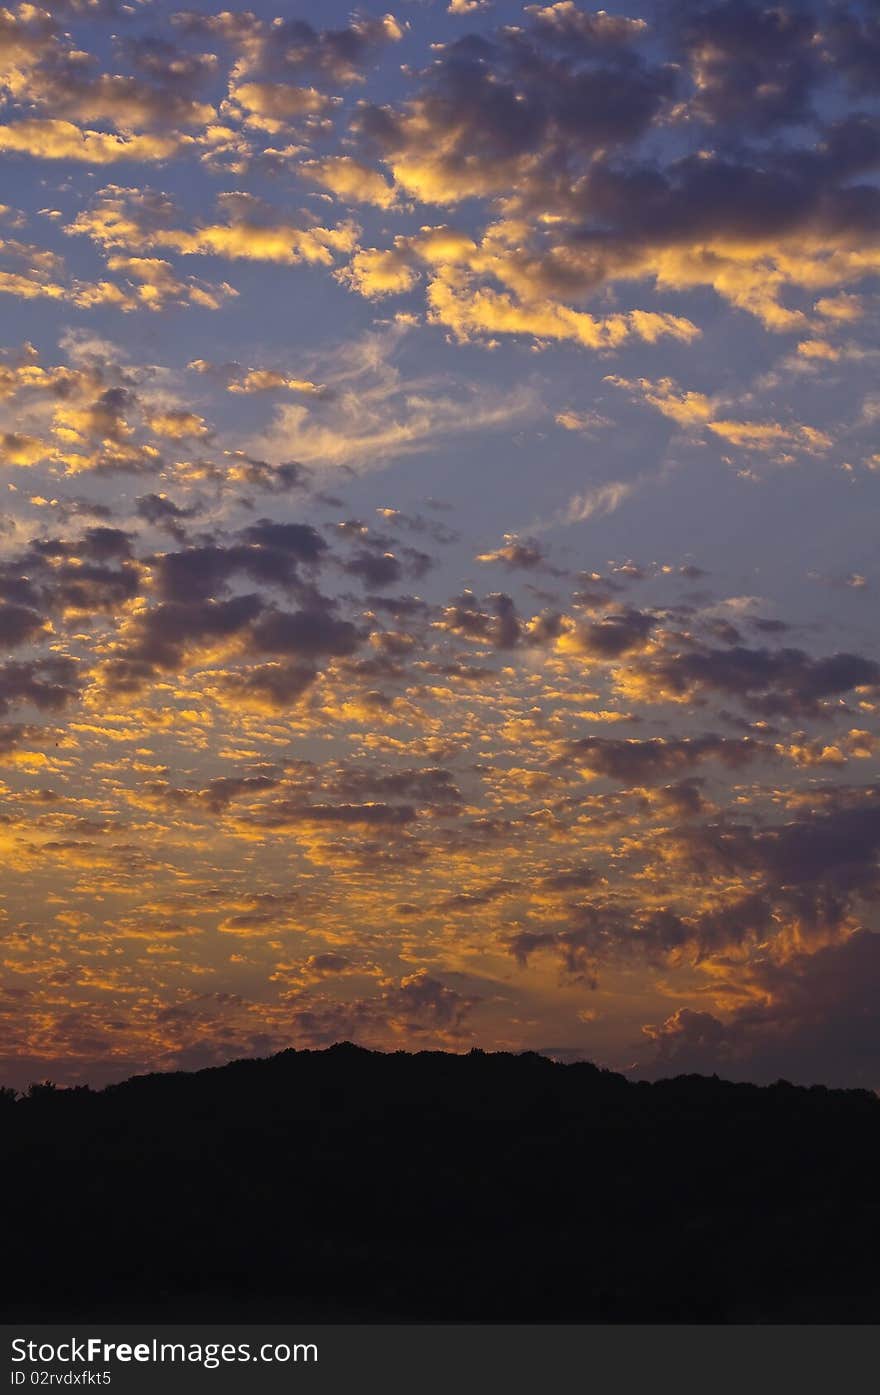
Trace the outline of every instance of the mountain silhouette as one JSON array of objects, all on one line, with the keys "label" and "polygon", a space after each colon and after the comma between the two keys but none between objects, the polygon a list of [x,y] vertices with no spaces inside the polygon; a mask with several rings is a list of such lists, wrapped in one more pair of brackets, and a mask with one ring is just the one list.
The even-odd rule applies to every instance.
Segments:
[{"label": "mountain silhouette", "polygon": [[344,1043],[323,1051],[291,1051],[199,1072],[143,1075],[99,1091],[41,1086],[0,1095],[5,1205],[0,1303],[8,1319],[574,1322],[869,1322],[880,1315],[880,1192],[880,1101],[868,1091],[734,1084],[698,1075],[638,1084],[587,1063],[562,1064],[532,1053],[377,1053]]}]

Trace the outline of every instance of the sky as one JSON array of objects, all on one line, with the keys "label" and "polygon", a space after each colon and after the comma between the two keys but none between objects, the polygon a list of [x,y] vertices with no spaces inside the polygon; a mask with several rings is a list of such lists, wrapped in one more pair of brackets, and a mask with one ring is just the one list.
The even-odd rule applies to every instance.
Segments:
[{"label": "sky", "polygon": [[61,0],[0,8],[0,910],[0,1080],[103,1084],[145,1070],[189,1068],[347,1039],[380,1049],[536,1050],[650,1077],[694,1070],[743,1079],[880,1087],[878,504],[877,274],[880,269],[880,9],[854,0],[775,5],[687,0],[595,11],[575,5],[402,0],[392,12],[331,3],[182,10],[165,1]]}]

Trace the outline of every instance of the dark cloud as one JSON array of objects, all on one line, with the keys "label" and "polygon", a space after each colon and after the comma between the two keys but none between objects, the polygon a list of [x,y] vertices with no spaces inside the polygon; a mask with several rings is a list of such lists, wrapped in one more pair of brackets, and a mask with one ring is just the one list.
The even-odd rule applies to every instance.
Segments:
[{"label": "dark cloud", "polygon": [[467,639],[484,642],[495,648],[503,650],[515,647],[522,637],[523,631],[514,600],[506,593],[495,593],[487,597],[485,603],[488,609],[481,609],[478,599],[473,592],[466,591],[443,610],[442,618],[438,623],[442,628]]},{"label": "dark cloud", "polygon": [[263,518],[242,530],[241,537],[244,544],[286,553],[304,563],[316,563],[327,550],[327,544],[312,526],[293,522],[281,523]]},{"label": "dark cloud", "polygon": [[782,825],[757,826],[726,821],[684,831],[679,835],[681,847],[693,871],[724,873],[733,870],[759,876],[768,886],[785,891],[828,887],[829,904],[846,903],[854,896],[875,897],[880,889],[880,868],[876,862],[880,848],[880,804],[876,790],[870,786],[839,807],[819,807]]},{"label": "dark cloud", "polygon": [[791,628],[786,622],[773,618],[759,617],[755,617],[750,620],[752,627],[765,634],[784,634]]},{"label": "dark cloud", "polygon": [[571,172],[568,161],[573,148],[581,156],[638,139],[676,90],[674,69],[645,61],[632,49],[622,23],[614,35],[609,26],[601,43],[573,20],[566,26],[554,24],[539,11],[528,27],[502,28],[490,36],[469,35],[446,46],[423,77],[423,87],[405,115],[367,105],[359,113],[358,127],[363,137],[392,159],[426,148],[442,152],[437,161],[446,187],[453,188],[457,179],[464,195],[477,183],[489,190],[540,152],[548,180]]},{"label": "dark cloud", "polygon": [[330,787],[335,795],[347,798],[388,797],[415,799],[420,805],[453,806],[461,804],[462,796],[451,771],[440,767],[430,767],[423,769],[401,769],[385,773],[358,768],[349,768],[341,771],[333,779]]},{"label": "dark cloud", "polygon": [[261,492],[272,495],[284,494],[295,490],[304,489],[308,486],[310,478],[308,470],[298,462],[285,462],[278,465],[273,465],[239,451],[225,452],[229,462],[229,469],[216,468],[214,472],[218,478],[239,481]]},{"label": "dark cloud", "polygon": [[588,889],[596,884],[598,876],[593,868],[585,866],[564,870],[560,870],[545,876],[541,879],[540,886],[542,890],[560,893],[578,893]]},{"label": "dark cloud", "polygon": [[0,715],[4,715],[13,707],[30,705],[42,711],[52,711],[62,709],[78,695],[78,666],[74,660],[59,655],[22,662],[11,662],[0,665]]},{"label": "dark cloud", "polygon": [[569,638],[571,647],[588,656],[603,660],[612,660],[645,647],[657,622],[655,615],[634,609],[627,609],[605,615],[601,620],[579,623]]},{"label": "dark cloud", "polygon": [[325,998],[317,1000],[311,995],[297,995],[292,1017],[297,1040],[304,1045],[319,1047],[341,1042],[360,1042],[384,1039],[389,1030],[403,1030],[415,1036],[457,1037],[465,1031],[471,1014],[481,1001],[477,995],[464,992],[424,969],[396,980],[386,979],[377,996],[336,1003]]},{"label": "dark cloud", "polygon": [[37,80],[32,84],[29,94],[31,101],[52,112],[53,118],[64,117],[74,121],[105,121],[119,129],[147,130],[154,129],[176,130],[203,126],[214,110],[202,102],[197,101],[180,85],[149,81],[141,77],[88,72],[77,57],[58,55],[52,64],[44,63]]},{"label": "dark cloud", "polygon": [[747,946],[752,949],[778,935],[777,917],[780,908],[766,894],[750,892],[730,898],[696,915],[683,915],[671,907],[647,908],[631,897],[613,901],[576,898],[569,906],[562,922],[545,929],[524,929],[505,937],[505,946],[523,969],[535,954],[550,954],[558,962],[563,978],[585,981],[590,987],[598,986],[601,971],[611,967],[668,969],[683,960],[695,965],[710,957],[717,961]]},{"label": "dark cloud", "polygon": [[54,595],[51,589],[46,588],[51,602],[78,612],[115,611],[138,594],[140,583],[140,572],[136,567],[128,566],[116,569],[94,565],[69,563],[53,569]]},{"label": "dark cloud", "polygon": [[310,972],[320,975],[344,973],[353,966],[351,959],[344,955],[332,952],[325,952],[320,954],[310,956],[306,961],[306,967]]},{"label": "dark cloud", "polygon": [[636,667],[642,677],[656,685],[657,691],[677,696],[714,692],[737,697],[747,705],[765,714],[817,714],[825,700],[837,697],[858,687],[877,685],[880,680],[880,666],[875,661],[856,654],[843,652],[817,659],[798,649],[754,649],[736,645],[727,649],[694,648],[638,661]]},{"label": "dark cloud", "polygon": [[259,596],[250,594],[223,601],[172,601],[156,605],[137,618],[131,637],[125,645],[124,659],[169,671],[174,671],[182,667],[187,646],[207,645],[212,641],[230,638],[238,634],[261,614],[263,607]]},{"label": "dark cloud", "polygon": [[365,585],[375,587],[394,585],[403,578],[403,568],[398,558],[390,553],[376,553],[362,550],[344,564],[344,569],[348,574],[359,577]]},{"label": "dark cloud", "polygon": [[154,559],[158,592],[165,599],[218,597],[226,593],[235,574],[245,574],[254,582],[289,590],[296,590],[300,584],[299,566],[317,563],[327,550],[327,544],[312,526],[294,523],[281,524],[262,519],[239,532],[239,541],[230,545],[207,544],[161,555]]},{"label": "dark cloud", "polygon": [[429,609],[428,605],[422,598],[407,595],[392,597],[370,594],[365,598],[367,603],[373,611],[388,613],[397,621],[404,621],[411,618],[418,618],[426,615]]},{"label": "dark cloud", "polygon": [[50,500],[47,506],[60,521],[65,524],[71,519],[82,516],[89,516],[107,520],[113,517],[113,509],[104,502],[96,501],[80,496],[68,496],[68,497]]},{"label": "dark cloud", "polygon": [[394,805],[378,801],[359,804],[351,803],[311,803],[298,799],[281,799],[269,804],[258,814],[247,820],[257,826],[269,829],[280,829],[305,825],[331,825],[391,829],[409,824],[416,820],[417,812],[412,805]]},{"label": "dark cloud", "polygon": [[219,777],[209,782],[205,787],[196,790],[177,788],[164,781],[146,781],[143,787],[144,791],[150,798],[172,810],[186,808],[199,808],[214,815],[222,814],[237,800],[254,798],[276,788],[279,780],[265,774],[241,777]]},{"label": "dark cloud", "polygon": [[693,113],[707,121],[742,130],[766,131],[779,126],[805,121],[813,114],[813,92],[822,72],[822,49],[816,42],[817,18],[809,5],[772,6],[741,0],[727,0],[722,5],[679,5],[679,39],[696,89],[690,103]]},{"label": "dark cloud", "polygon": [[[703,906],[685,909],[676,904],[648,906],[632,884],[608,891],[586,881],[584,893],[555,920],[502,936],[508,950],[524,969],[535,954],[549,954],[558,961],[563,976],[596,986],[602,968],[623,966],[668,968],[712,959],[719,992],[747,999],[773,981],[785,982],[790,961],[803,962],[829,945],[845,943],[858,923],[860,912],[880,899],[880,805],[874,787],[828,789],[812,808],[786,823],[693,822],[664,831],[663,853],[647,876],[646,886],[656,882],[668,890],[694,880],[703,890]],[[673,1045],[679,1041],[679,1023],[670,1027]],[[685,1022],[696,1029],[701,1025],[687,1012]],[[664,872],[669,865],[676,870],[671,883]]]},{"label": "dark cloud", "polygon": [[183,53],[179,44],[173,44],[161,37],[154,35],[140,35],[135,37],[127,35],[118,45],[120,53],[136,71],[153,81],[162,89],[182,89],[193,92],[216,75],[218,61],[215,55],[208,53]]},{"label": "dark cloud", "polygon": [[221,689],[232,697],[237,696],[280,711],[295,704],[317,679],[318,671],[316,667],[305,663],[267,663],[244,668],[224,675],[220,681]]},{"label": "dark cloud", "polygon": [[481,1001],[478,997],[461,993],[424,969],[401,979],[398,985],[386,985],[382,999],[384,1008],[390,1015],[418,1031],[438,1027],[455,1031],[460,1030],[471,1011]]},{"label": "dark cloud", "polygon": [[532,570],[546,567],[547,563],[543,549],[536,541],[509,535],[502,546],[494,550],[478,556],[476,560],[485,563],[498,563],[511,570]]},{"label": "dark cloud", "polygon": [[702,791],[702,779],[690,778],[657,788],[653,793],[654,802],[662,809],[668,811],[679,819],[703,814],[707,806]]},{"label": "dark cloud", "polygon": [[356,15],[346,28],[317,30],[306,21],[298,19],[286,20],[267,29],[259,43],[255,63],[264,72],[273,76],[296,77],[309,73],[321,73],[338,82],[355,82],[381,50],[400,34],[397,25],[387,17]]},{"label": "dark cloud", "polygon": [[458,892],[440,902],[437,909],[443,912],[468,912],[479,909],[509,895],[517,893],[518,887],[516,883],[507,879],[502,879],[489,885],[475,890]]},{"label": "dark cloud", "polygon": [[254,625],[251,632],[251,645],[254,651],[296,656],[305,659],[321,656],[343,656],[353,653],[360,641],[359,632],[351,622],[335,618],[327,609],[315,610],[302,610],[294,613],[275,610],[265,612]]},{"label": "dark cloud", "polygon": [[115,528],[100,526],[89,528],[79,539],[35,538],[23,554],[0,565],[0,594],[18,606],[38,607],[55,615],[68,611],[86,614],[103,611],[116,611],[139,593],[141,573],[132,556],[132,537],[127,533]]},{"label": "dark cloud", "polygon": [[623,583],[616,579],[607,577],[595,572],[582,572],[577,575],[577,587],[572,596],[573,601],[590,609],[604,607],[623,589]]},{"label": "dark cloud", "polygon": [[164,495],[151,493],[138,498],[136,508],[137,515],[152,526],[167,532],[178,541],[182,541],[185,536],[184,522],[198,513],[197,506],[185,507],[178,505]]},{"label": "dark cloud", "polygon": [[624,925],[620,910],[607,904],[579,906],[571,924],[559,929],[535,930],[521,930],[507,937],[506,946],[521,968],[526,968],[532,956],[542,952],[550,952],[558,959],[562,974],[569,979],[583,982],[590,988],[597,988],[599,963],[609,958],[609,947],[617,943]]},{"label": "dark cloud", "polygon": [[79,543],[78,554],[99,563],[129,560],[132,556],[132,538],[130,534],[120,529],[104,526],[95,526],[87,529]]},{"label": "dark cloud", "polygon": [[[568,217],[583,216],[579,228],[561,238],[549,255],[535,258],[522,268],[535,289],[570,296],[597,286],[652,250],[681,248],[732,237],[757,245],[809,232],[823,240],[851,242],[860,237],[875,237],[880,223],[880,195],[871,183],[847,186],[850,181],[875,169],[880,161],[880,133],[874,118],[854,115],[829,124],[818,133],[814,150],[775,150],[757,163],[740,155],[719,153],[710,158],[686,156],[665,168],[634,159],[624,162],[599,161],[579,182],[573,200],[566,195]],[[546,190],[535,193],[544,202]]]},{"label": "dark cloud", "polygon": [[708,760],[715,760],[729,769],[739,769],[767,752],[767,746],[750,738],[735,739],[706,735],[692,738],[654,738],[642,740],[587,737],[568,743],[564,760],[571,760],[584,765],[597,774],[627,785],[651,784]]},{"label": "dark cloud", "polygon": [[442,546],[449,545],[459,541],[460,533],[433,519],[423,517],[420,513],[406,513],[400,510],[386,507],[378,510],[379,514],[390,527],[409,530],[416,533],[429,536],[434,542]]},{"label": "dark cloud", "polygon": [[[190,594],[202,591],[202,597],[190,601],[176,600],[162,601],[137,616],[115,646],[115,652],[103,665],[104,682],[118,690],[133,691],[150,681],[156,670],[175,672],[184,668],[200,651],[215,644],[236,643],[244,660],[273,655],[295,661],[286,667],[269,666],[223,677],[220,684],[230,693],[251,691],[257,698],[262,691],[271,701],[303,692],[316,675],[312,660],[352,654],[363,637],[352,623],[334,616],[330,602],[310,595],[310,604],[294,612],[279,610],[254,592],[225,599],[204,599],[205,586],[191,585]],[[195,549],[201,564],[203,549]],[[278,552],[290,562],[292,555]],[[188,559],[188,553],[171,555]]]},{"label": "dark cloud", "polygon": [[35,638],[45,627],[45,618],[35,611],[25,606],[0,603],[0,645],[6,648],[15,648]]},{"label": "dark cloud", "polygon": [[421,580],[434,565],[434,559],[430,554],[405,544],[392,551],[392,540],[386,536],[370,532],[366,525],[357,520],[348,520],[336,525],[336,530],[345,541],[359,544],[353,556],[340,564],[346,573],[360,578],[365,586],[378,587],[393,586],[405,577]]},{"label": "dark cloud", "polygon": [[[43,738],[44,734],[44,728],[20,723],[5,723],[0,723],[0,758],[11,755],[20,747],[22,743]],[[0,710],[4,710],[2,704],[0,702]]]},{"label": "dark cloud", "polygon": [[[236,551],[213,545],[205,545],[158,556],[152,562],[157,581],[157,591],[161,599],[174,602],[186,598],[204,600],[228,593],[230,580],[237,572],[247,570],[249,558]],[[285,581],[290,585],[297,580],[296,566],[285,565],[286,576],[282,573]]]},{"label": "dark cloud", "polygon": [[338,83],[356,83],[385,46],[399,38],[403,32],[390,15],[384,17],[355,14],[346,28],[318,29],[303,19],[287,19],[266,23],[250,12],[221,12],[215,15],[183,10],[174,16],[174,23],[183,34],[223,41],[241,52],[240,65],[248,79],[269,77],[278,80],[293,80],[319,75]]},{"label": "dark cloud", "polygon": [[867,4],[862,12],[854,5],[836,4],[823,26],[825,53],[836,71],[854,92],[871,97],[876,95],[878,73],[880,69],[880,16],[875,5]]},{"label": "dark cloud", "polygon": [[428,553],[408,545],[403,545],[400,549],[400,554],[403,558],[404,568],[407,576],[416,580],[423,578],[436,564],[435,559]]},{"label": "dark cloud", "polygon": [[9,605],[34,610],[46,604],[45,588],[40,586],[28,573],[27,559],[23,558],[0,564],[0,595]]},{"label": "dark cloud", "polygon": [[840,943],[797,956],[785,964],[759,963],[750,976],[758,998],[723,1020],[711,1012],[680,1008],[662,1023],[644,1029],[651,1047],[638,1072],[656,1076],[688,1072],[719,1073],[728,1078],[767,1082],[782,1078],[805,1084],[876,1088],[880,1082],[880,1035],[876,1005],[880,989],[880,935],[862,929]]}]

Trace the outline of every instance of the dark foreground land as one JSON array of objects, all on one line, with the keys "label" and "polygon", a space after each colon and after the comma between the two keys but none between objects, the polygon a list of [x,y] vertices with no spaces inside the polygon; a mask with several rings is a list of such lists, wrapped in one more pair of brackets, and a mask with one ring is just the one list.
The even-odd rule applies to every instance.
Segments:
[{"label": "dark foreground land", "polygon": [[876,1322],[880,1316],[880,1101],[867,1092],[737,1085],[695,1076],[641,1085],[586,1064],[559,1065],[536,1055],[377,1054],[342,1044],[323,1052],[292,1052],[197,1073],[144,1076],[99,1092],[37,1088],[24,1098],[0,1097],[4,1183],[3,1256],[0,1309],[8,1319],[203,1320],[641,1322]]}]

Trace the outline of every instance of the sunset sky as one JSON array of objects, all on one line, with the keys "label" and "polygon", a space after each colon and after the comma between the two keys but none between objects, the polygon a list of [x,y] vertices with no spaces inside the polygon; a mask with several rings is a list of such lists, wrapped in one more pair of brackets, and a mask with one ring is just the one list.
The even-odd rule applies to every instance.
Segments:
[{"label": "sunset sky", "polygon": [[404,0],[390,13],[335,2],[180,10],[172,3],[63,0],[0,9],[0,489],[0,838],[3,847],[0,1084],[93,1082],[346,1039],[385,1049],[535,1049],[650,1076],[694,1069],[740,1078],[880,1086],[878,507],[880,500],[877,274],[880,269],[880,11],[875,4],[639,3],[615,12],[478,0]]}]

